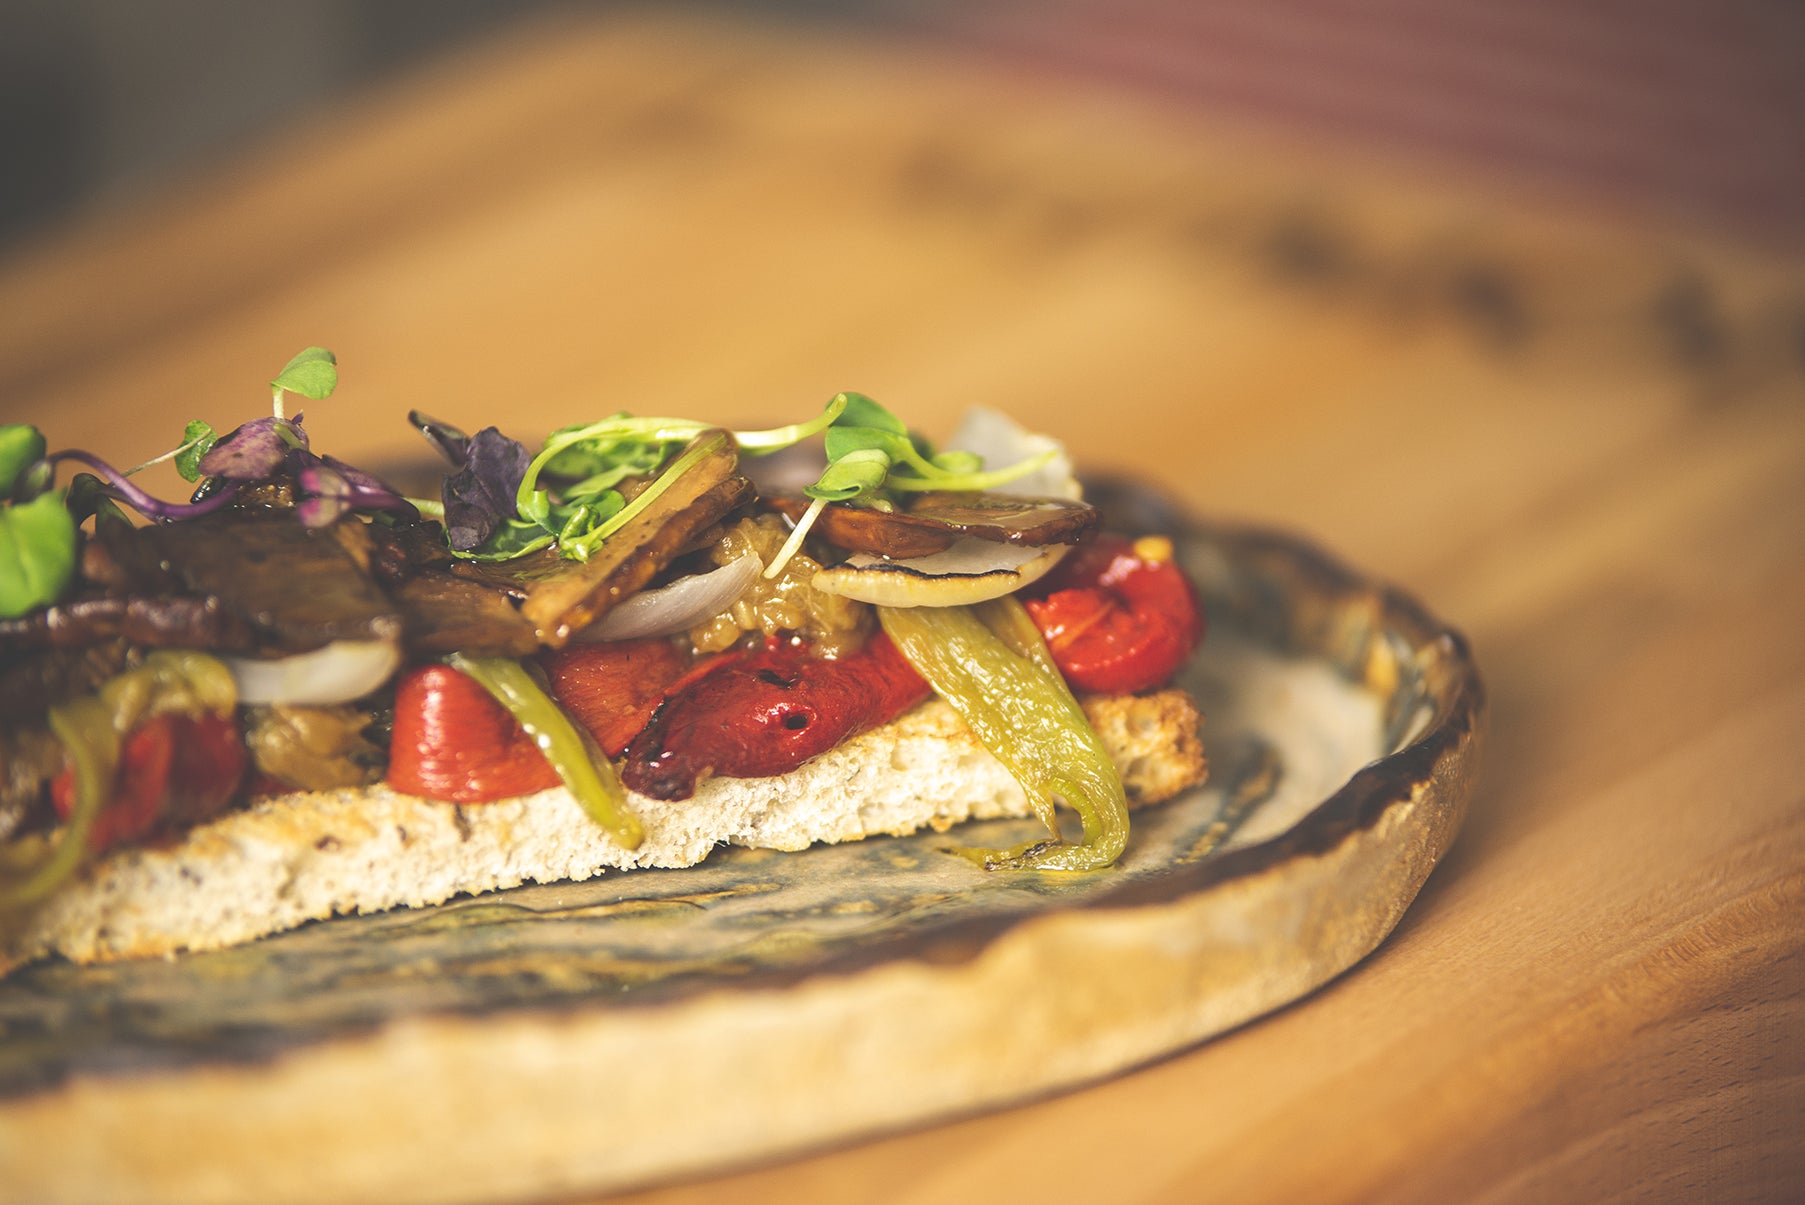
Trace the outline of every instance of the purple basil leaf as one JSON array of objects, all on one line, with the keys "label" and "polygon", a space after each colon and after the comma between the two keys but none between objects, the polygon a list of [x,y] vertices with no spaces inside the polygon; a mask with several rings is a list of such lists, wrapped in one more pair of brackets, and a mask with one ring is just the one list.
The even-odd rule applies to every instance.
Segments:
[{"label": "purple basil leaf", "polygon": [[197,466],[202,475],[223,477],[235,480],[259,480],[271,476],[281,468],[293,449],[307,449],[308,441],[298,415],[292,420],[261,418],[244,424],[217,441]]},{"label": "purple basil leaf", "polygon": [[470,438],[460,429],[415,409],[409,411],[408,420],[454,468],[463,468],[468,459]]},{"label": "purple basil leaf", "polygon": [[523,445],[490,426],[477,432],[469,441],[464,468],[444,480],[442,491],[447,542],[454,551],[471,551],[484,543],[501,522],[516,514],[516,495],[532,457]]}]

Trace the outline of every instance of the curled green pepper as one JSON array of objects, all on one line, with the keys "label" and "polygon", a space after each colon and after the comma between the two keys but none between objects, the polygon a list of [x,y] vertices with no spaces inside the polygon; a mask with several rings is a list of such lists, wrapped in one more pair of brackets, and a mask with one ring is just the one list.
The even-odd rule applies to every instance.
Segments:
[{"label": "curled green pepper", "polygon": [[[1050,657],[1036,627],[1018,602],[1006,597],[974,607],[877,608],[882,626],[898,649],[1022,786],[1032,807],[1051,832],[1049,838],[1001,851],[962,849],[960,853],[991,869],[1092,870],[1110,866],[1124,849],[1128,831],[1127,805],[1120,775]],[[1061,840],[1054,810],[1056,798],[1078,811],[1083,824],[1083,841],[1075,844]]]},{"label": "curled green pepper", "polygon": [[518,662],[504,657],[480,657],[456,653],[445,658],[446,663],[480,684],[520,723],[586,813],[626,849],[637,848],[644,836],[642,825],[625,807],[625,791],[606,756],[593,748],[528,670]]},{"label": "curled green pepper", "polygon": [[208,712],[228,715],[236,706],[236,684],[229,670],[218,660],[197,652],[159,650],[148,655],[141,666],[112,677],[97,693],[51,707],[47,719],[52,732],[62,744],[74,772],[74,795],[68,823],[46,840],[14,853],[0,870],[0,907],[22,907],[44,899],[76,872],[88,851],[88,835],[110,796],[123,737],[144,720],[163,714]]}]

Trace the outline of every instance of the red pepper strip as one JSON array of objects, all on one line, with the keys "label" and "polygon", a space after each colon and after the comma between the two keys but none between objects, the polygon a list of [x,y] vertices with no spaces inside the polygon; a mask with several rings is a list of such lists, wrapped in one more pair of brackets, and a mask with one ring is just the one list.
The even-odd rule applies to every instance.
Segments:
[{"label": "red pepper strip", "polygon": [[543,655],[539,660],[547,676],[549,692],[569,716],[588,729],[602,749],[615,758],[648,723],[661,700],[691,671],[690,660],[665,637],[571,646]]},{"label": "red pepper strip", "polygon": [[1048,644],[1057,667],[1076,690],[1127,694],[1156,687],[1171,677],[1195,649],[1203,635],[1204,623],[1194,588],[1172,558],[1170,542],[1156,537],[1132,542],[1121,536],[1105,535],[1074,551],[1048,576],[1050,592],[1023,603]]},{"label": "red pepper strip", "polygon": [[623,783],[641,794],[669,801],[691,797],[698,780],[708,773],[745,778],[781,775],[861,732],[888,722],[927,698],[932,691],[881,632],[856,653],[835,659],[823,658],[800,646],[775,644],[739,656],[669,696],[646,729],[628,747],[622,771]]},{"label": "red pepper strip", "polygon": [[480,802],[534,793],[558,784],[556,773],[514,718],[481,685],[449,666],[431,664],[406,673],[397,683],[387,782],[399,791],[428,798],[458,802]]},{"label": "red pepper strip", "polygon": [[[186,827],[217,814],[234,798],[247,766],[247,753],[235,720],[210,714],[195,716],[168,714],[143,721],[123,739],[109,801],[90,830],[89,845],[96,853],[123,843],[139,842],[157,830]],[[73,808],[74,771],[66,770],[52,782],[52,801],[61,819],[67,820]]]},{"label": "red pepper strip", "polygon": [[[450,666],[433,665],[411,671],[398,680],[388,780],[398,791],[453,802],[485,802],[533,793],[558,785],[558,775],[515,719],[479,684]],[[662,638],[567,647],[542,659],[552,696],[573,720],[589,731],[603,750],[615,757],[644,726],[668,689],[688,671],[688,661],[669,641]]]}]

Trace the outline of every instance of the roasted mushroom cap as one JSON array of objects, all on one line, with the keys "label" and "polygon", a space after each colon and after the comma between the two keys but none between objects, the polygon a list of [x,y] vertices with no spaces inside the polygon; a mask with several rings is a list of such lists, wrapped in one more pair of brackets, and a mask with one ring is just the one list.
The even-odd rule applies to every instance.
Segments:
[{"label": "roasted mushroom cap", "polygon": [[[1030,547],[1075,543],[1099,522],[1098,511],[1082,502],[1053,498],[1026,498],[1002,493],[945,492],[922,493],[906,511],[888,512],[869,507],[832,503],[823,508],[812,531],[827,542],[848,551],[870,553],[892,558],[915,558],[947,550],[963,537]],[[787,497],[768,500],[765,504],[796,522],[810,505],[806,498]]]},{"label": "roasted mushroom cap", "polygon": [[863,553],[852,556],[843,564],[817,573],[811,584],[817,590],[877,605],[896,607],[970,605],[1011,594],[1045,575],[1070,549],[1060,543],[1038,550],[963,536],[947,550],[918,558],[888,559]]}]

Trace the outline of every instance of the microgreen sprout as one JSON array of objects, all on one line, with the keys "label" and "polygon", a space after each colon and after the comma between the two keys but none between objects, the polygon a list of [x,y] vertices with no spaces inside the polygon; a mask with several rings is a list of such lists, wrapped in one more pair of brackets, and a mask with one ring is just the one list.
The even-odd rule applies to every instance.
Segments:
[{"label": "microgreen sprout", "polygon": [[812,501],[763,575],[775,579],[802,545],[803,541],[828,502],[849,502],[890,510],[894,505],[885,493],[939,490],[978,491],[993,489],[1026,476],[1051,461],[1058,454],[1053,449],[1003,469],[986,472],[978,455],[956,450],[933,454],[895,415],[865,395],[844,392],[835,398],[841,412],[825,435],[825,447],[828,463],[818,480],[803,491]]},{"label": "microgreen sprout", "polygon": [[297,353],[271,382],[273,417],[279,421],[284,420],[284,392],[293,392],[312,400],[325,400],[337,387],[338,375],[335,356],[326,348],[314,346]]},{"label": "microgreen sprout", "polygon": [[[715,428],[694,420],[634,417],[622,411],[597,422],[552,431],[536,455],[491,428],[470,438],[448,424],[415,412],[409,419],[460,470],[445,480],[443,495],[448,544],[456,554],[472,560],[508,560],[555,544],[562,557],[586,561],[606,538],[627,524],[718,441],[706,440],[679,456],[677,451]],[[846,407],[844,394],[808,421],[775,428],[728,433],[742,454],[755,456],[777,451],[829,428]],[[656,476],[630,503],[618,487],[629,478]]]},{"label": "microgreen sprout", "polygon": [[18,424],[0,426],[0,618],[14,618],[55,601],[71,581],[76,559],[75,522],[65,506],[62,493],[54,489],[54,472],[44,457],[45,441],[35,427]]},{"label": "microgreen sprout", "polygon": [[123,471],[124,476],[129,477],[158,464],[174,461],[177,470],[184,479],[191,482],[198,481],[201,476],[199,464],[218,438],[212,427],[203,421],[193,419],[185,426],[182,442],[167,452]]},{"label": "microgreen sprout", "polygon": [[25,424],[0,425],[0,498],[12,495],[29,468],[46,456],[46,441],[36,427]]}]

